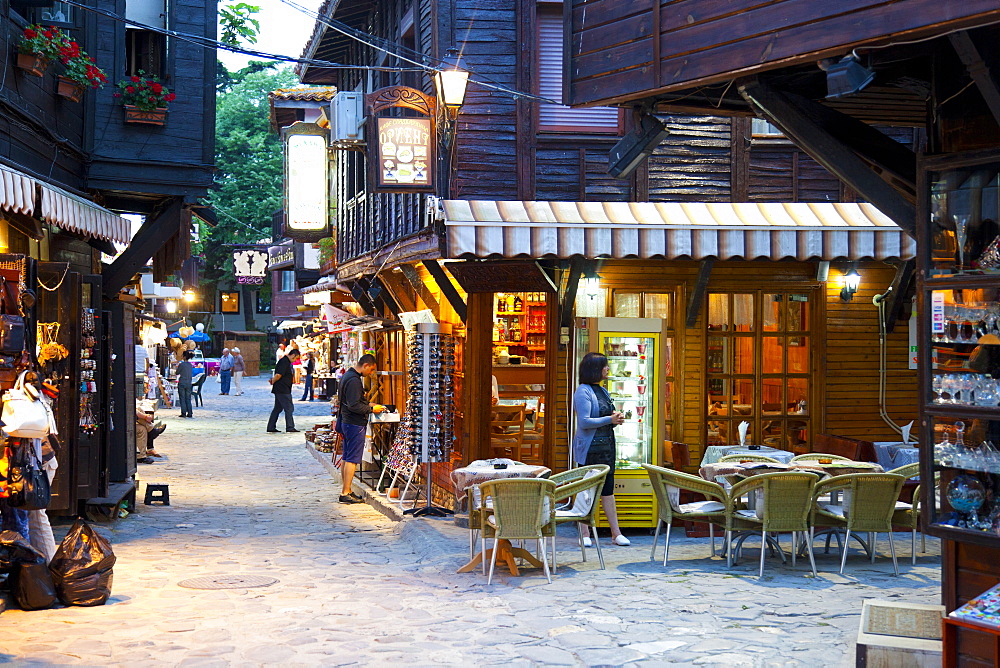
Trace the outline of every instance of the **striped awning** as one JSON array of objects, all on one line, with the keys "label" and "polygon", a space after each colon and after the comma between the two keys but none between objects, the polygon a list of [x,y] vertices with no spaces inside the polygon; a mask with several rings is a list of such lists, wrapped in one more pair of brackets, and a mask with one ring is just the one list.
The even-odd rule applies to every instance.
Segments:
[{"label": "striped awning", "polygon": [[88,200],[47,184],[41,184],[41,216],[46,222],[89,238],[95,238],[127,244],[131,237],[131,227],[128,220]]},{"label": "striped awning", "polygon": [[565,202],[450,200],[430,199],[434,214],[446,227],[448,257],[455,258],[469,257],[598,258],[726,259],[814,260],[909,259],[915,256],[916,244],[894,222],[869,203],[705,203]]},{"label": "striped awning", "polygon": [[0,166],[0,181],[2,181],[2,189],[0,189],[0,208],[32,216],[35,206],[36,181],[19,172]]}]

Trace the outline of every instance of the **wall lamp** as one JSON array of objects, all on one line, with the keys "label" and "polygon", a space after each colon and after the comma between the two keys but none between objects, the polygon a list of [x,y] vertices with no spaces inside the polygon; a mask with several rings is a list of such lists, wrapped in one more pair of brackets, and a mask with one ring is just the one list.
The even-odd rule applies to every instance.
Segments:
[{"label": "wall lamp", "polygon": [[833,99],[857,93],[870,84],[875,79],[875,72],[871,68],[863,66],[856,55],[852,53],[835,63],[829,64],[824,63],[819,66],[826,71],[827,85],[828,92],[825,98]]},{"label": "wall lamp", "polygon": [[460,60],[455,49],[449,49],[447,55],[442,59],[444,67],[436,72],[435,78],[438,100],[445,106],[452,117],[457,116],[458,110],[464,103],[469,77],[469,72],[460,67]]},{"label": "wall lamp", "polygon": [[843,276],[843,286],[840,295],[842,302],[851,302],[859,287],[861,279],[861,276],[854,267]]}]

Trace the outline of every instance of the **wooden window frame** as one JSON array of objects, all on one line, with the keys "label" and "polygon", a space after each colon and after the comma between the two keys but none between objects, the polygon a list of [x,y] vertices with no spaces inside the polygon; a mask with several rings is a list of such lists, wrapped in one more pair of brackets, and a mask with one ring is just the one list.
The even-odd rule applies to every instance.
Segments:
[{"label": "wooden window frame", "polygon": [[[220,291],[220,297],[219,312],[225,314],[237,314],[241,313],[240,306],[241,295],[239,291]],[[235,300],[235,311],[231,307],[227,308],[226,299],[227,295],[230,300]]]}]

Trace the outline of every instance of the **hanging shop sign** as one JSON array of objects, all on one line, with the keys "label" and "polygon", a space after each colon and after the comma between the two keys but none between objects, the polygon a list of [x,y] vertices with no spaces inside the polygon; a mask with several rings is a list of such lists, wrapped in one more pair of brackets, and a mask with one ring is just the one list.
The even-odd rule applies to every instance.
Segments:
[{"label": "hanging shop sign", "polygon": [[285,235],[293,240],[314,242],[329,235],[329,167],[327,130],[313,123],[297,122],[281,131],[285,147]]},{"label": "hanging shop sign", "polygon": [[267,251],[260,249],[245,249],[233,251],[234,273],[238,284],[245,285],[263,285],[269,262],[269,256]]},{"label": "hanging shop sign", "polygon": [[269,271],[284,269],[294,267],[295,261],[295,255],[294,248],[289,245],[282,245],[278,246],[273,246],[269,248],[269,261],[267,267]]},{"label": "hanging shop sign", "polygon": [[[394,86],[378,90],[367,96],[372,126],[369,136],[374,139],[369,148],[369,179],[375,192],[434,192],[434,172],[436,165],[436,136],[434,120],[436,109],[436,99],[418,90],[404,86]],[[393,108],[414,110],[420,113],[422,117],[377,115]]]}]

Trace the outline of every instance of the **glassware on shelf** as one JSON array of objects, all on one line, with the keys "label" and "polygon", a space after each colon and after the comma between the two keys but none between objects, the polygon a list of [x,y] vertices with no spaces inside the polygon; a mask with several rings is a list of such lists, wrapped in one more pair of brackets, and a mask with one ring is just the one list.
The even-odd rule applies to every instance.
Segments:
[{"label": "glassware on shelf", "polygon": [[953,218],[955,224],[958,261],[957,273],[960,274],[964,273],[964,254],[968,233],[968,226],[970,218],[968,215],[954,215]]},{"label": "glassware on shelf", "polygon": [[636,411],[640,422],[641,422],[646,410],[646,406],[644,404],[640,404],[636,406]]},{"label": "glassware on shelf", "polygon": [[953,479],[947,486],[946,495],[948,502],[956,511],[970,515],[973,523],[978,522],[977,512],[982,506],[986,499],[986,491],[981,482],[973,476],[966,474],[962,474]]},{"label": "glassware on shelf", "polygon": [[647,389],[647,385],[643,383],[641,383],[637,385],[637,390],[640,396],[645,395],[646,389]]}]

